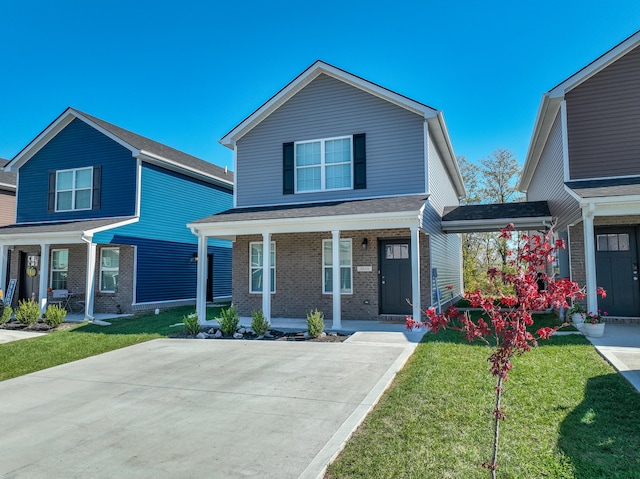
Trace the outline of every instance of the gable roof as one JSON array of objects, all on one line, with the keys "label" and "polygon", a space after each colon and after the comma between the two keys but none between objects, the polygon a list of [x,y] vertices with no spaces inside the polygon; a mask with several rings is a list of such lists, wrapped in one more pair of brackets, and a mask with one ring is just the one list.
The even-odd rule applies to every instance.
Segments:
[{"label": "gable roof", "polygon": [[10,172],[3,169],[10,161],[5,159],[0,158],[0,189],[12,191],[16,191],[16,185],[17,177],[16,173]]},{"label": "gable roof", "polygon": [[69,107],[55,120],[10,161],[7,168],[15,172],[55,136],[60,131],[75,119],[81,120],[131,151],[133,157],[143,159],[141,160],[209,182],[214,183],[229,189],[233,189],[233,173],[223,168],[163,144],[142,136],[73,108]]},{"label": "gable roof", "polygon": [[553,123],[559,111],[566,94],[616,61],[640,45],[640,30],[630,36],[586,66],[557,85],[543,95],[537,116],[526,159],[518,186],[519,190],[526,191],[530,183],[547,140]]},{"label": "gable roof", "polygon": [[428,123],[435,142],[443,156],[445,164],[455,186],[458,196],[466,196],[462,178],[446,126],[442,112],[427,105],[416,101],[322,61],[318,60],[311,65],[219,140],[221,144],[231,149],[235,148],[236,142],[248,133],[266,118],[320,75],[324,74],[412,112],[424,118]]}]

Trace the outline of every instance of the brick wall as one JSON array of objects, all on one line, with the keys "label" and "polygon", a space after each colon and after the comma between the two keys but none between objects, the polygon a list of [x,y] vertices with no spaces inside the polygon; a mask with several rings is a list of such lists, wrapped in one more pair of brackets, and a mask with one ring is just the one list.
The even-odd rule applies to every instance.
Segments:
[{"label": "brick wall", "polygon": [[[120,246],[119,280],[118,291],[114,293],[96,293],[94,304],[94,313],[104,313],[131,312],[133,299],[133,284],[134,248],[130,246]],[[71,292],[84,294],[86,285],[86,268],[87,248],[85,244],[52,245],[50,250],[67,249],[69,256],[69,262],[67,282],[67,289]],[[34,253],[40,254],[40,246],[16,246],[11,255],[10,278],[21,278],[19,270],[19,260],[21,252]],[[38,268],[38,274],[33,278],[28,279],[37,299],[39,296],[39,287],[41,263]],[[100,249],[98,246],[96,261],[96,273],[95,277],[96,291],[99,286],[99,272]],[[17,305],[20,288],[19,283],[14,298],[14,305]],[[40,262],[47,261],[49,265],[49,275],[50,273],[50,257],[46,259],[40,257]],[[108,245],[112,247],[118,245]]]},{"label": "brick wall", "polygon": [[[276,234],[272,235],[276,250],[276,266],[275,293],[271,297],[272,317],[305,317],[308,311],[316,308],[324,312],[326,319],[332,319],[333,300],[332,295],[322,294],[322,239],[331,239],[331,233],[306,233]],[[354,320],[377,319],[379,307],[378,280],[378,238],[410,237],[409,229],[392,230],[346,231],[341,232],[341,239],[352,239],[353,295],[342,295],[342,318]],[[249,242],[262,242],[262,235],[238,236],[233,247],[233,301],[237,306],[241,316],[249,316],[252,310],[262,309],[262,294],[249,294]],[[421,234],[421,286],[423,307],[430,305],[430,276],[428,235]],[[371,266],[371,272],[357,272],[357,266]],[[365,236],[369,242],[366,251],[360,247]]]}]

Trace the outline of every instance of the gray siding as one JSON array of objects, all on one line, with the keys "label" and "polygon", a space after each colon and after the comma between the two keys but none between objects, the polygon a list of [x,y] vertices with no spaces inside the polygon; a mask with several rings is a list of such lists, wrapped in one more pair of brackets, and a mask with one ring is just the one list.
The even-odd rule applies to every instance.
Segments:
[{"label": "gray siding", "polygon": [[640,94],[640,46],[566,94],[568,122],[568,135],[570,170],[570,179],[578,179],[635,175],[640,175]]},{"label": "gray siding", "polygon": [[[425,192],[423,117],[404,109],[326,75],[322,74],[314,80],[237,142],[236,184],[237,206],[248,206],[319,201],[349,198],[359,198],[392,195],[406,195]],[[367,168],[367,189],[282,195],[282,144],[288,142],[327,138],[366,132]]]},{"label": "gray siding", "polygon": [[565,230],[567,225],[580,219],[581,213],[578,202],[564,189],[564,173],[561,116],[559,112],[556,117],[527,192],[527,201],[539,201],[544,200],[548,202],[551,213],[557,220],[557,231]]},{"label": "gray siding", "polygon": [[11,224],[15,222],[15,210],[16,206],[15,193],[10,191],[0,190],[0,226]]},{"label": "gray siding", "polygon": [[441,156],[437,148],[429,135],[428,150],[428,165],[429,201],[441,216],[446,206],[456,206],[460,204],[450,176],[446,169]]}]

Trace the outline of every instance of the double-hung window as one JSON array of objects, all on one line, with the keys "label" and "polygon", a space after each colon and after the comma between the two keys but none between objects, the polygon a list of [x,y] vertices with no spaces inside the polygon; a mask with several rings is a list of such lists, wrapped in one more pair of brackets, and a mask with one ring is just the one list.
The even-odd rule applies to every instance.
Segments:
[{"label": "double-hung window", "polygon": [[[263,293],[263,267],[264,263],[263,242],[250,242],[250,293]],[[275,250],[275,242],[270,242],[270,289],[271,293],[275,293],[275,263],[276,259]]]},{"label": "double-hung window", "polygon": [[308,192],[328,190],[353,189],[352,169],[353,171],[352,136],[299,142],[295,142],[295,176],[296,192]]},{"label": "double-hung window", "polygon": [[92,208],[93,168],[89,167],[86,168],[60,170],[56,172],[55,193],[55,211],[88,210]]},{"label": "double-hung window", "polygon": [[[340,288],[341,294],[352,294],[352,242],[350,238],[339,242],[340,252]],[[323,294],[333,294],[333,245],[332,240],[323,240]]]},{"label": "double-hung window", "polygon": [[102,248],[100,252],[100,283],[99,288],[101,292],[108,292],[113,293],[117,292],[118,287],[119,265],[119,248]]},{"label": "double-hung window", "polygon": [[63,290],[68,289],[68,284],[67,280],[68,276],[68,249],[53,249],[51,252],[51,268],[50,285],[53,290]]}]

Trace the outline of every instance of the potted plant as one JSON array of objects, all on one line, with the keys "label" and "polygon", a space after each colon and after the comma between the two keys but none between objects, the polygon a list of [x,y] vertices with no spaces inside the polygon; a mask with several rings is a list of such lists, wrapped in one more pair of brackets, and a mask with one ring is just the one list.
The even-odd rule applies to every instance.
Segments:
[{"label": "potted plant", "polygon": [[607,315],[607,313],[600,310],[599,309],[597,313],[589,312],[586,315],[584,322],[584,331],[587,336],[592,337],[602,337],[604,333],[605,324],[602,317]]},{"label": "potted plant", "polygon": [[585,319],[586,314],[586,310],[584,306],[580,303],[576,301],[574,301],[573,305],[567,312],[571,320],[578,329],[580,329]]}]

